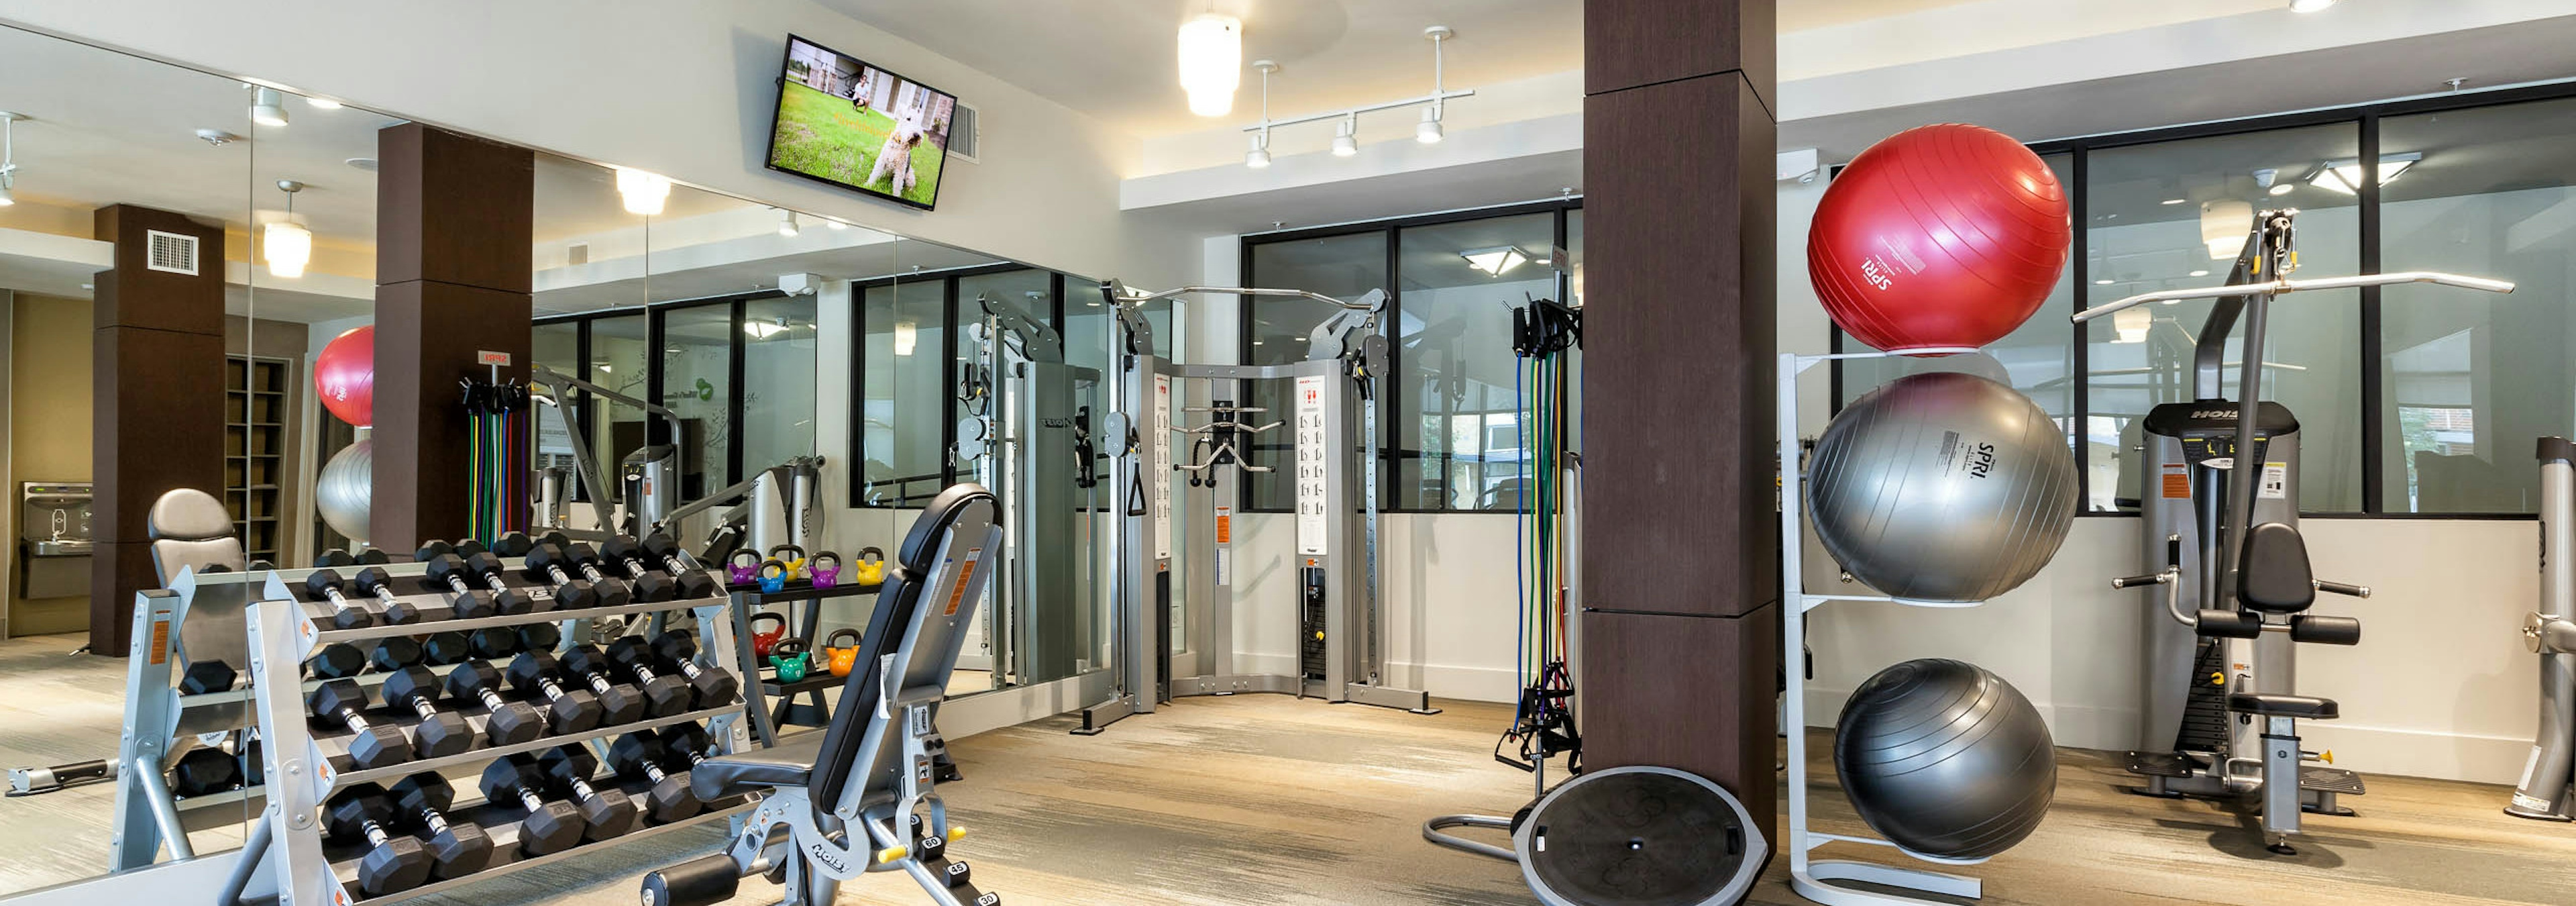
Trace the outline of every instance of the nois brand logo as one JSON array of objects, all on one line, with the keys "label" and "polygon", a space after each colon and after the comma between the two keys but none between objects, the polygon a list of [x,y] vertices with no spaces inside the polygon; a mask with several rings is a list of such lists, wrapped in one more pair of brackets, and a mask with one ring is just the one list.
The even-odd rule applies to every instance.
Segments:
[{"label": "nois brand logo", "polygon": [[2192,411],[2189,417],[2195,419],[2235,419],[2239,413],[2234,409],[2208,409]]},{"label": "nois brand logo", "polygon": [[817,861],[829,867],[835,872],[847,872],[847,863],[834,851],[818,842],[808,845],[809,855]]},{"label": "nois brand logo", "polygon": [[1974,445],[1968,452],[1965,460],[1968,473],[1972,478],[1989,478],[1997,460],[1997,448],[1993,443],[1981,442]]}]

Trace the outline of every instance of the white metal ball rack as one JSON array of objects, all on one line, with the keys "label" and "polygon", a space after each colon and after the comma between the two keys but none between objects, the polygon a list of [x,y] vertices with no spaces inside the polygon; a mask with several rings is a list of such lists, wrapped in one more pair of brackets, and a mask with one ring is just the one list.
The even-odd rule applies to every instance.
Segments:
[{"label": "white metal ball rack", "polygon": [[1917,860],[1951,866],[1978,864],[1985,859],[1957,860],[1914,853],[1880,837],[1820,832],[1809,827],[1805,686],[1806,613],[1832,601],[1872,601],[1931,608],[1963,608],[1981,605],[1983,601],[1933,601],[1844,593],[1822,594],[1807,591],[1802,571],[1805,535],[1802,464],[1800,460],[1797,378],[1804,371],[1828,361],[1980,352],[1975,347],[1935,347],[1892,352],[1878,351],[1821,355],[1779,354],[1776,422],[1781,481],[1780,496],[1781,575],[1784,591],[1783,623],[1784,711],[1789,818],[1785,848],[1791,859],[1791,887],[1803,898],[1832,906],[1946,906],[1944,901],[1836,885],[1828,881],[1853,881],[1950,897],[1981,898],[1982,881],[1973,877],[1869,861],[1812,859],[1812,850],[1831,843],[1843,842],[1889,847]]}]

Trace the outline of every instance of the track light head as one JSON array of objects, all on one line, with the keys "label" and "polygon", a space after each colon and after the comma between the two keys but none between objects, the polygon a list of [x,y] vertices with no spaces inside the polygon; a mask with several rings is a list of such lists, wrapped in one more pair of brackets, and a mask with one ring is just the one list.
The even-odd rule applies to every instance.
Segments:
[{"label": "track light head", "polygon": [[1245,155],[1245,165],[1250,168],[1259,169],[1268,167],[1271,163],[1271,156],[1267,149],[1268,139],[1266,133],[1255,133],[1251,140],[1251,146]]},{"label": "track light head", "polygon": [[1417,125],[1415,136],[1417,142],[1424,144],[1436,144],[1443,140],[1445,135],[1439,110],[1434,106],[1425,109],[1421,120]]},{"label": "track light head", "polygon": [[1347,157],[1355,155],[1358,150],[1355,133],[1356,125],[1356,115],[1344,118],[1337,127],[1337,132],[1331,147],[1331,152],[1334,156]]},{"label": "track light head", "polygon": [[283,94],[274,88],[253,87],[254,100],[249,110],[249,117],[257,126],[282,127],[289,124],[289,116],[283,105]]},{"label": "track light head", "polygon": [[793,238],[799,235],[801,231],[801,226],[797,215],[794,211],[782,209],[777,232],[781,237]]}]

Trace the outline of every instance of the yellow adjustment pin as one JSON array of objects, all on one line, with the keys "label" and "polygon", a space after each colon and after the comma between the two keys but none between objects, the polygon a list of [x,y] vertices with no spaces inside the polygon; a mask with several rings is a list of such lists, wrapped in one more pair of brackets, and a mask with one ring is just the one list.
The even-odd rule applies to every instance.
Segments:
[{"label": "yellow adjustment pin", "polygon": [[951,825],[945,836],[946,840],[953,843],[963,838],[966,834],[966,829],[961,825]]},{"label": "yellow adjustment pin", "polygon": [[908,848],[900,846],[878,850],[875,854],[875,862],[880,865],[895,862],[908,856]]}]

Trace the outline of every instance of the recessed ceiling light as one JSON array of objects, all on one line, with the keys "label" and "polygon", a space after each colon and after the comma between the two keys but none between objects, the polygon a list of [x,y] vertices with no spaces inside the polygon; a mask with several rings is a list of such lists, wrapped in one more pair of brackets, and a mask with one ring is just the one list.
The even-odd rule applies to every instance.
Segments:
[{"label": "recessed ceiling light", "polygon": [[312,108],[323,110],[335,110],[342,109],[344,105],[338,101],[320,97],[306,96],[305,101]]},{"label": "recessed ceiling light", "polygon": [[2101,279],[2096,279],[2094,282],[2095,285],[2111,285],[2116,281],[2106,278]]},{"label": "recessed ceiling light", "polygon": [[2272,196],[2279,196],[2286,195],[2295,189],[2295,183],[2278,183],[2268,188],[2267,193]]},{"label": "recessed ceiling light", "polygon": [[1530,260],[1528,255],[1515,246],[1500,246],[1466,250],[1458,253],[1472,269],[1486,273],[1490,276],[1498,276]]},{"label": "recessed ceiling light", "polygon": [[343,160],[346,165],[365,172],[377,172],[379,168],[379,160],[371,157],[354,157]]},{"label": "recessed ceiling light", "polygon": [[2196,278],[2209,276],[2210,271],[2204,269],[2189,271],[2188,276]]},{"label": "recessed ceiling light", "polygon": [[2160,204],[2165,205],[2178,205],[2187,203],[2187,199],[2183,198],[2172,198],[2161,201]]}]

